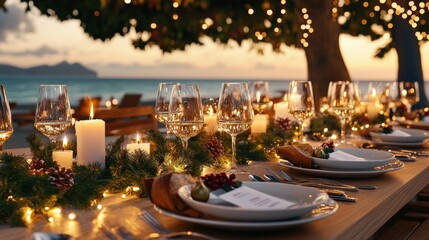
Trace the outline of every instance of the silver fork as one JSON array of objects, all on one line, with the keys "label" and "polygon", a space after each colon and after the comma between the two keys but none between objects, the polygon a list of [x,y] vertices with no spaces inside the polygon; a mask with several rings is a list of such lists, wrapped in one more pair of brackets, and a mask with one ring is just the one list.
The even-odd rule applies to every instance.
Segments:
[{"label": "silver fork", "polygon": [[[358,188],[356,189],[371,190],[376,190],[377,188],[377,186],[371,185],[355,185],[357,186],[342,183],[340,182],[328,179],[320,178],[309,178],[309,180],[319,181],[319,182],[336,186],[353,187]],[[280,170],[280,172],[285,179],[289,181],[305,182],[309,182],[306,180],[305,180],[293,178],[285,172],[282,170]]]},{"label": "silver fork", "polygon": [[185,237],[198,239],[215,240],[217,239],[206,235],[201,233],[189,231],[184,231],[174,232],[170,231],[163,226],[162,226],[160,222],[151,215],[148,211],[144,210],[143,209],[140,215],[143,220],[152,228],[158,233],[149,234],[145,239],[165,239],[179,237]]}]

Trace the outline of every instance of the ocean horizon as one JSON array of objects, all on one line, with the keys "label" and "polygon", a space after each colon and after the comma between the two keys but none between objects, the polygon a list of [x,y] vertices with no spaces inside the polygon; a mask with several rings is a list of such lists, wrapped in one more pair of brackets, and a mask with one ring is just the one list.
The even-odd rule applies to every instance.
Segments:
[{"label": "ocean horizon", "polygon": [[[103,103],[113,97],[120,100],[125,93],[138,93],[142,94],[141,102],[152,102],[156,99],[158,84],[162,82],[194,83],[199,85],[201,95],[203,98],[218,97],[222,82],[248,82],[250,87],[254,82],[263,81],[268,81],[269,87],[270,97],[281,97],[284,91],[288,90],[289,82],[293,79],[277,80],[237,79],[214,79],[210,78],[204,79],[188,78],[190,79],[180,78],[175,79],[161,78],[112,78],[96,77],[74,76],[0,76],[0,83],[5,85],[9,102],[13,102],[17,104],[17,108],[26,108],[34,106],[37,100],[39,85],[44,84],[64,84],[68,87],[70,102],[72,106],[76,106],[81,98],[86,96],[95,97],[101,97]],[[390,82],[380,80],[374,81],[366,80],[354,81],[358,83],[362,93],[366,93],[370,82]],[[429,82],[425,82],[425,90],[429,91]]]}]

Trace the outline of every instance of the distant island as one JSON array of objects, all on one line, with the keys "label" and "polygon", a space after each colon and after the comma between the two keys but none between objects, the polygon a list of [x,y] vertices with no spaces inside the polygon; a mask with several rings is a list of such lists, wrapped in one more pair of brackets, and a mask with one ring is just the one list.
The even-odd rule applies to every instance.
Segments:
[{"label": "distant island", "polygon": [[0,64],[0,76],[5,75],[9,75],[7,76],[14,75],[72,75],[83,76],[96,77],[98,73],[78,63],[69,63],[64,61],[54,65],[43,65],[26,68],[22,68],[10,65],[4,64]]}]

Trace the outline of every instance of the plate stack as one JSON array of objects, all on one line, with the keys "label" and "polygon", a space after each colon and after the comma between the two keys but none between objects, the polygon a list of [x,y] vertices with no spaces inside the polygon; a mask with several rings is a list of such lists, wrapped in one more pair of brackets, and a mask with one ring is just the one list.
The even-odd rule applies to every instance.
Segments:
[{"label": "plate stack", "polygon": [[242,186],[285,200],[294,204],[284,209],[252,209],[239,207],[227,202],[218,196],[223,193],[218,190],[214,193],[210,193],[210,197],[208,202],[202,202],[192,199],[191,194],[192,185],[187,185],[182,187],[178,190],[178,194],[183,201],[189,206],[194,209],[205,214],[204,218],[191,217],[173,213],[155,206],[160,213],[180,220],[213,227],[219,227],[223,229],[242,230],[261,230],[290,227],[318,220],[329,216],[338,210],[338,204],[334,201],[325,193],[317,189],[308,187],[270,182],[249,182],[245,181]]},{"label": "plate stack", "polygon": [[399,128],[394,128],[393,132],[388,134],[384,133],[376,132],[370,132],[371,137],[375,144],[380,145],[388,146],[409,147],[421,147],[425,144],[425,140],[429,138],[429,132],[427,131],[417,129]]},{"label": "plate stack", "polygon": [[314,157],[312,158],[313,168],[307,168],[296,166],[286,160],[281,159],[279,163],[287,168],[304,174],[325,177],[348,178],[374,177],[389,172],[397,170],[403,167],[403,163],[395,158],[394,154],[384,151],[372,149],[341,148],[337,148],[334,153],[331,153],[328,159]]}]

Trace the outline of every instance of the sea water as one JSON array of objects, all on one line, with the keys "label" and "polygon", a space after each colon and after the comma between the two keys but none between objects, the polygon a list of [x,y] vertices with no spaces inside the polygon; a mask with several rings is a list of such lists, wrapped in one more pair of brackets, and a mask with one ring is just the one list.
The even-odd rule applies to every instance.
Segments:
[{"label": "sea water", "polygon": [[[253,83],[262,80],[258,80],[212,79],[136,79],[116,78],[99,78],[72,76],[15,76],[7,77],[1,76],[0,83],[6,86],[7,95],[10,102],[15,102],[18,106],[31,106],[36,104],[37,100],[39,85],[44,84],[64,84],[68,86],[70,102],[72,106],[76,106],[81,98],[85,96],[102,97],[103,102],[113,97],[120,100],[125,93],[139,93],[143,95],[141,101],[147,102],[151,102],[156,99],[158,84],[161,82],[169,82],[192,83],[199,85],[201,95],[203,98],[218,97],[221,87],[221,82],[248,82],[250,87]],[[269,87],[270,97],[281,97],[284,92],[288,90],[290,80],[263,80],[268,81]],[[358,81],[362,93],[366,93],[369,85],[369,81]],[[425,82],[425,90],[429,91],[429,84]]]}]

